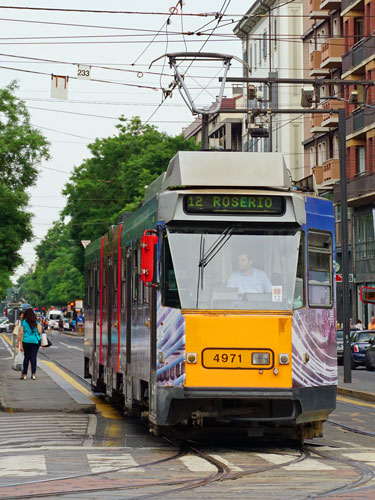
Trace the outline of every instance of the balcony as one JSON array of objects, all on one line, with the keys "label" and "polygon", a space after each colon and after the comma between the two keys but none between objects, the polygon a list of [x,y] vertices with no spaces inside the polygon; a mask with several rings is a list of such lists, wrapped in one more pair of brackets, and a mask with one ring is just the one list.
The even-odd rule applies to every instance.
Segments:
[{"label": "balcony", "polygon": [[363,75],[365,74],[365,65],[368,59],[375,54],[375,37],[369,37],[363,38],[353,46],[351,50],[346,53],[342,58],[342,73],[346,76],[353,72]]},{"label": "balcony", "polygon": [[341,0],[321,0],[320,5],[320,9],[323,10],[337,10],[341,8]]},{"label": "balcony", "polygon": [[337,158],[331,158],[323,163],[323,183],[326,184],[330,184],[334,183],[338,181],[340,177],[340,166],[339,159]]},{"label": "balcony", "polygon": [[341,11],[341,16],[346,16],[349,12],[353,11],[358,12],[363,12],[364,6],[364,0],[342,0]]},{"label": "balcony", "polygon": [[[324,127],[328,127],[329,129],[338,127],[338,114],[324,114],[322,117],[322,124],[320,124]],[[324,109],[328,111],[332,109],[336,110],[345,107],[345,102],[336,100],[334,99],[330,99],[323,102],[322,107]]]},{"label": "balcony", "polygon": [[321,51],[319,50],[314,50],[310,55],[310,76],[312,77],[329,75],[330,73],[329,69],[323,69],[319,66],[321,66]]},{"label": "balcony", "polygon": [[310,133],[312,134],[329,132],[331,128],[322,126],[323,116],[325,115],[321,114],[314,114],[312,115],[311,124],[311,128]]},{"label": "balcony", "polygon": [[344,38],[329,38],[322,46],[322,55],[321,68],[330,69],[336,68],[340,68],[342,64],[342,56],[345,51]]},{"label": "balcony", "polygon": [[361,129],[363,134],[364,134],[367,129],[366,127],[369,127],[374,124],[375,120],[375,109],[369,108],[358,108],[353,111],[353,113],[347,118],[346,123],[347,135],[355,134],[357,138],[361,133]]},{"label": "balcony", "polygon": [[310,11],[309,15],[310,19],[324,19],[329,17],[329,10],[321,10],[321,0],[310,0]]},{"label": "balcony", "polygon": [[323,166],[321,165],[317,165],[313,167],[312,168],[312,172],[315,177],[316,182],[318,185],[322,184],[323,180]]}]

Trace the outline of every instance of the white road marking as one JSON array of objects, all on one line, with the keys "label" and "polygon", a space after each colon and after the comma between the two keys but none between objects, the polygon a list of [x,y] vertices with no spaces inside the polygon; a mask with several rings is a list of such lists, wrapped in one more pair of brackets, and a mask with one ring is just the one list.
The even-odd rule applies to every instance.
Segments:
[{"label": "white road marking", "polygon": [[180,457],[179,460],[183,462],[188,469],[193,472],[216,472],[218,471],[217,467],[206,460],[198,456],[188,455],[189,456]]},{"label": "white road marking", "polygon": [[58,342],[62,345],[66,346],[67,348],[74,349],[81,351],[85,351],[83,350],[85,349],[81,348],[67,344],[63,342]]},{"label": "white road marking", "polygon": [[83,446],[85,447],[89,447],[93,445],[93,439],[95,435],[97,426],[97,418],[95,415],[91,414],[89,416],[89,420],[87,428],[87,434],[88,438],[84,441]]},{"label": "white road marking", "polygon": [[221,456],[219,455],[214,454],[210,454],[211,457],[225,464],[231,471],[235,472],[239,472],[243,471],[243,469],[233,464]]},{"label": "white road marking", "polygon": [[43,475],[47,474],[45,459],[44,455],[34,455],[30,456],[9,456],[0,458],[0,476],[10,476],[27,477]]},{"label": "white road marking", "polygon": [[12,356],[13,358],[14,356],[14,354],[12,349],[7,343],[2,336],[1,334],[0,337],[0,338],[3,343],[5,347]]},{"label": "white road marking", "polygon": [[110,471],[114,469],[123,468],[127,468],[121,472],[144,472],[144,469],[141,467],[133,467],[138,465],[131,455],[127,453],[119,455],[111,456],[107,454],[87,454],[87,458],[90,465],[91,470],[93,473],[100,472],[106,472]]},{"label": "white road marking", "polygon": [[[329,471],[336,470],[336,468],[317,460],[309,458],[300,462],[283,467],[283,469],[291,471],[322,471],[326,470]],[[289,462],[293,459],[291,456],[280,455],[278,454],[257,453],[256,455],[269,462],[275,465],[280,465],[284,463]]]},{"label": "white road marking", "polygon": [[375,465],[375,452],[355,452],[351,453],[345,453],[342,455],[352,460],[363,462],[365,462],[373,466]]}]

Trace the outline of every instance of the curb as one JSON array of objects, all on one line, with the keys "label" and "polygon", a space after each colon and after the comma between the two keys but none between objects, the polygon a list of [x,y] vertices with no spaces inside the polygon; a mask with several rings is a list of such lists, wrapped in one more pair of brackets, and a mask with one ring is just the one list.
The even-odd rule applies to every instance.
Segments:
[{"label": "curb", "polygon": [[364,401],[371,402],[375,402],[375,393],[365,392],[367,391],[362,391],[354,389],[350,389],[341,387],[337,387],[337,394],[345,396],[350,397]]}]

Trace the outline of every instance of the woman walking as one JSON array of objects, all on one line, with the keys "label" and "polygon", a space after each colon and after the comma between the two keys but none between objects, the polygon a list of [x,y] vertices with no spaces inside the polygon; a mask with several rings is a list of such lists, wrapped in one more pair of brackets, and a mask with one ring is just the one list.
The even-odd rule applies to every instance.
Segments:
[{"label": "woman walking", "polygon": [[42,331],[41,325],[37,323],[37,319],[32,308],[28,308],[25,312],[20,329],[19,340],[20,350],[24,352],[23,370],[21,374],[21,380],[26,380],[27,378],[28,365],[31,363],[31,379],[35,381],[36,377],[37,355],[40,344],[40,335]]}]

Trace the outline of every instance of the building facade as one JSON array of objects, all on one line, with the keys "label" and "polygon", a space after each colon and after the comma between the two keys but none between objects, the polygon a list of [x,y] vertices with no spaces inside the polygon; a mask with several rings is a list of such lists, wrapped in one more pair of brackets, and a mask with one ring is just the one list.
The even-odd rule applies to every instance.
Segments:
[{"label": "building facade", "polygon": [[[288,4],[281,0],[256,0],[236,26],[233,32],[242,40],[243,52],[243,59],[248,63],[248,69],[244,68],[244,76],[266,78],[270,76],[276,78],[303,78],[303,55],[302,46],[300,42],[303,31],[302,19],[303,1],[298,0]],[[303,115],[297,115],[275,114],[268,117],[264,125],[268,130],[270,136],[263,138],[251,137],[251,124],[246,116],[243,121],[242,142],[244,151],[263,152],[282,152],[285,156],[286,162],[294,180],[298,180],[304,176],[303,146]],[[301,92],[300,87],[296,85],[287,86],[283,85],[270,87],[263,83],[257,86],[256,91],[260,98],[249,99],[248,87],[244,84],[244,100],[248,107],[287,108],[300,108]]]},{"label": "building facade", "polygon": [[[375,216],[375,88],[371,86],[366,87],[351,85],[322,85],[320,98],[316,106],[325,109],[344,107],[346,111],[346,149],[348,192],[349,244],[349,256],[351,280],[351,303],[353,319],[358,317],[366,324],[374,314],[374,307],[362,304],[359,298],[359,289],[363,286],[375,286],[375,240],[374,236]],[[304,44],[304,65],[308,68],[310,77],[322,79],[375,80],[375,0],[311,0],[305,5]],[[339,172],[339,150],[338,119],[328,115],[314,115],[309,119],[305,119],[304,144],[305,175],[314,172],[320,189],[329,192],[332,188],[332,198],[335,204],[336,219],[337,270],[340,275],[341,257],[341,218]],[[338,282],[338,316],[340,321],[340,303],[341,287]],[[348,103],[354,94],[357,98],[358,103]]]},{"label": "building facade", "polygon": [[[242,142],[241,138],[242,132],[242,118],[240,114],[232,113],[216,113],[209,116],[209,128],[208,132],[209,138],[209,148],[236,151],[242,151]],[[221,109],[235,109],[242,108],[243,102],[242,88],[233,87],[233,97],[230,98],[224,97],[221,105]],[[183,134],[185,138],[194,138],[196,143],[200,143],[202,139],[202,123],[201,118],[198,118],[187,127],[183,129]]]}]

